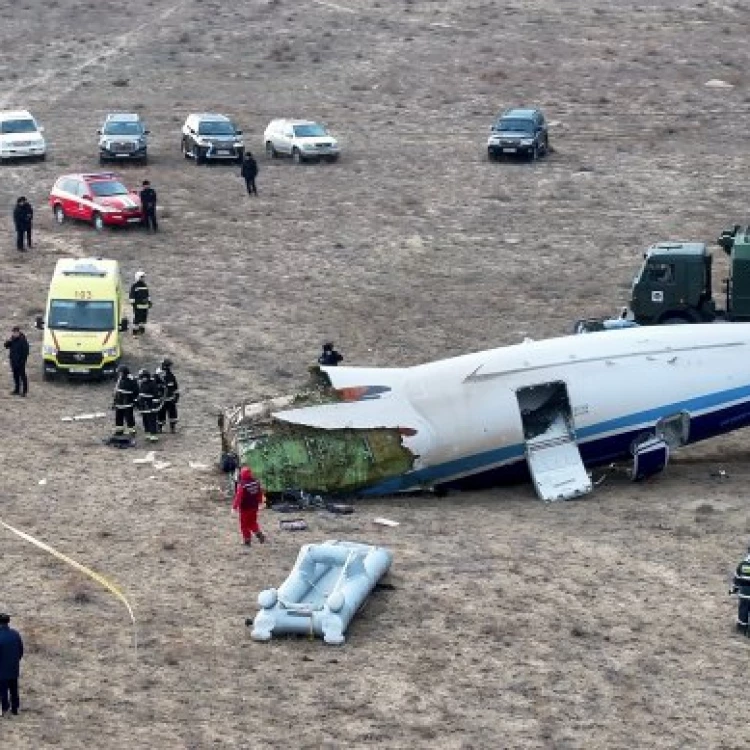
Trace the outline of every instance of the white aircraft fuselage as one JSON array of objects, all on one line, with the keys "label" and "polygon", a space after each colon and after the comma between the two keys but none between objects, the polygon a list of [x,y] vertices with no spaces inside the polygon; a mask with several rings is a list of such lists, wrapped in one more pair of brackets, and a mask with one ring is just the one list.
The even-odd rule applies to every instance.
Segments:
[{"label": "white aircraft fuselage", "polygon": [[[354,488],[358,494],[385,494],[429,488],[459,488],[487,486],[535,474],[534,451],[546,456],[539,472],[562,471],[558,484],[564,497],[567,460],[556,446],[563,444],[580,452],[580,460],[586,468],[632,458],[641,444],[662,437],[671,449],[750,425],[750,324],[730,323],[636,328],[527,342],[406,368],[322,367],[341,401],[273,412],[275,420],[322,431],[337,430],[399,429],[404,445],[415,457],[410,469]],[[570,497],[588,491],[590,487],[571,488]]]}]

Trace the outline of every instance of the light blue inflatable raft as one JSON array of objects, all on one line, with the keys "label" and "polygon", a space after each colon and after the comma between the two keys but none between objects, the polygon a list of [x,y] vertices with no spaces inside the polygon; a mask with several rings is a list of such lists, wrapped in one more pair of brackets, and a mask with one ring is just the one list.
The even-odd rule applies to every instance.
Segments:
[{"label": "light blue inflatable raft", "polygon": [[392,561],[392,553],[387,549],[354,542],[330,540],[320,544],[307,544],[302,547],[290,575],[278,589],[266,589],[259,594],[258,603],[261,609],[252,622],[251,638],[258,641],[269,641],[273,635],[292,633],[321,636],[326,644],[340,645],[345,642],[344,634],[350,622],[382,576],[388,571]]}]

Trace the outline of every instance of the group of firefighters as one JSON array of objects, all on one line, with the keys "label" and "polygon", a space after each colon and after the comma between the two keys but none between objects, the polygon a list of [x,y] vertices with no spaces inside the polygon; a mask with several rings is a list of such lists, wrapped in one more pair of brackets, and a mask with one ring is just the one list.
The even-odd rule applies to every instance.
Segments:
[{"label": "group of firefighters", "polygon": [[171,433],[176,432],[178,417],[177,405],[180,397],[178,382],[172,370],[172,361],[165,357],[153,375],[146,369],[140,369],[136,378],[126,365],[120,365],[114,391],[113,408],[115,412],[115,435],[135,434],[135,410],[141,414],[146,439],[153,442],[158,440],[158,433],[163,432],[167,422]]}]

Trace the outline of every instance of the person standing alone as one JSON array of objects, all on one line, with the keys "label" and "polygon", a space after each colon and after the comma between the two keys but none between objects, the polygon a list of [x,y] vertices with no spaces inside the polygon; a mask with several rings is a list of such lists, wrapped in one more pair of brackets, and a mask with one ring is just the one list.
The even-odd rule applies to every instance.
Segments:
[{"label": "person standing alone", "polygon": [[16,205],[14,209],[13,216],[16,233],[16,246],[18,251],[25,251],[24,239],[29,249],[32,247],[31,237],[33,218],[33,209],[31,205],[23,195],[17,199]]},{"label": "person standing alone", "polygon": [[20,395],[26,397],[28,390],[28,381],[26,373],[26,364],[29,354],[29,348],[28,341],[17,325],[12,328],[10,339],[5,341],[4,347],[9,350],[9,357],[14,385],[14,389],[11,395]]},{"label": "person standing alone", "polygon": [[260,543],[265,543],[265,536],[259,526],[257,518],[259,508],[263,498],[263,492],[259,481],[255,479],[249,467],[242,467],[239,474],[239,481],[236,488],[232,510],[239,513],[239,523],[244,545],[251,545],[253,533],[257,537]]},{"label": "person standing alone", "polygon": [[157,200],[157,193],[151,186],[148,180],[142,181],[142,188],[140,195],[143,217],[143,223],[147,230],[158,231],[158,226],[156,214]]},{"label": "person standing alone", "polygon": [[133,309],[133,328],[132,333],[134,336],[144,334],[149,311],[152,306],[149,289],[145,281],[145,272],[141,271],[136,271],[134,284],[130,287],[129,301]]},{"label": "person standing alone", "polygon": [[17,715],[20,709],[19,688],[20,664],[24,651],[22,638],[18,632],[9,626],[10,616],[6,614],[0,614],[0,715],[6,714],[10,710],[11,715]]},{"label": "person standing alone", "polygon": [[258,195],[258,193],[255,181],[259,171],[257,162],[251,152],[247,151],[245,155],[241,170],[241,176],[244,178],[248,195]]}]

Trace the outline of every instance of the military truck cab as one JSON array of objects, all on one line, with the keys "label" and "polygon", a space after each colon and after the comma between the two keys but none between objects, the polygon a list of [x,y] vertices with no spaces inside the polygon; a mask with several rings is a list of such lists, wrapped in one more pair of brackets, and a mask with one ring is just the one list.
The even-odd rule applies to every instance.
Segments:
[{"label": "military truck cab", "polygon": [[649,247],[644,254],[644,261],[633,283],[630,305],[634,320],[641,325],[710,322],[716,318],[717,312],[712,294],[712,256],[704,243],[692,242],[662,242]]},{"label": "military truck cab", "polygon": [[733,321],[750,321],[750,227],[735,226],[730,230],[723,231],[717,242],[730,257],[730,274],[728,279],[724,280],[724,290],[726,297],[726,319]]}]

